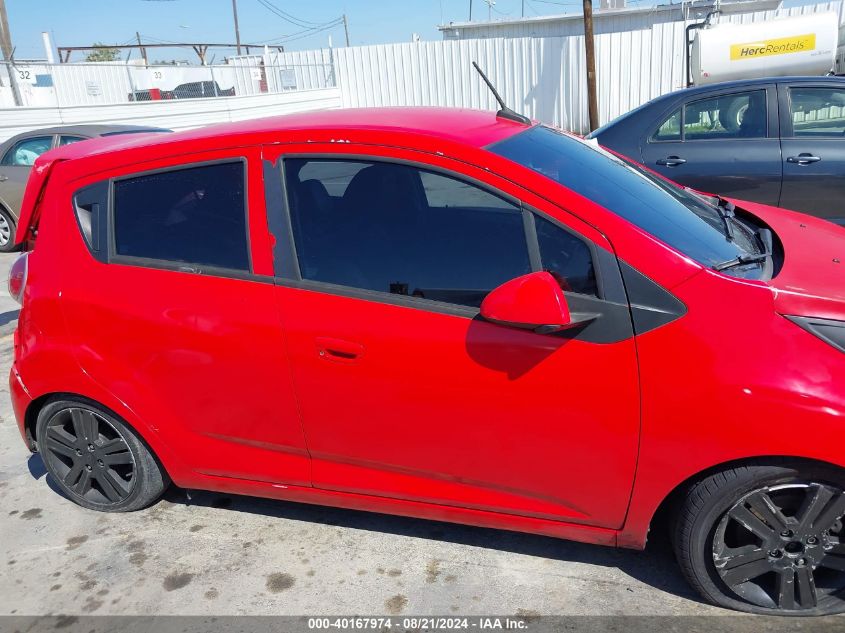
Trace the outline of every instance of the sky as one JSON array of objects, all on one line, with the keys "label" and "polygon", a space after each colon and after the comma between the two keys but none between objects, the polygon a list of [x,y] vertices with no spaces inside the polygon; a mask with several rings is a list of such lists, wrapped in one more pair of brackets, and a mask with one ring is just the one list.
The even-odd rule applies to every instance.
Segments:
[{"label": "sky", "polygon": [[[96,42],[121,44],[134,41],[136,31],[148,42],[202,42],[231,43],[235,41],[231,0],[5,0],[16,58],[45,58],[40,32],[50,31],[55,46],[89,45]],[[409,41],[415,33],[425,40],[440,40],[437,24],[468,20],[470,0],[313,0],[309,2],[285,0],[237,0],[240,30],[242,43],[278,41],[291,50],[326,47],[331,36],[335,47],[344,45],[344,30],[341,23],[317,32],[317,26],[336,20],[345,13],[348,17],[350,44],[355,45]],[[473,0],[473,19],[520,17],[523,0],[497,0],[490,10],[484,0]],[[524,0],[526,16],[580,12],[581,0]],[[163,49],[149,53],[150,59],[197,59],[191,50]],[[233,51],[215,50],[219,61]],[[77,62],[82,60],[83,53],[75,53]],[[635,0],[649,4],[653,0]]]},{"label": "sky", "polygon": [[[16,59],[43,59],[45,54],[41,38],[42,30],[52,35],[54,46],[86,46],[94,43],[119,44],[134,42],[137,30],[145,43],[202,42],[231,43],[235,41],[231,0],[5,0]],[[278,42],[290,50],[327,47],[330,36],[336,47],[345,43],[344,29],[338,18],[347,14],[351,45],[361,45],[408,41],[417,33],[423,40],[440,40],[437,24],[468,20],[470,0],[313,0],[309,2],[285,0],[237,0],[240,30],[242,43]],[[581,0],[498,0],[489,9],[486,0],[473,0],[473,20],[519,18],[524,7],[526,16],[581,13]],[[191,49],[156,49],[147,53],[150,61],[175,59],[196,62],[197,58]],[[222,61],[232,50],[215,49],[208,52],[208,60]],[[630,6],[654,5],[657,0],[628,0]],[[85,54],[77,52],[71,60],[82,61]],[[789,0],[788,4],[802,3],[809,0]],[[597,8],[600,0],[593,0]]]}]

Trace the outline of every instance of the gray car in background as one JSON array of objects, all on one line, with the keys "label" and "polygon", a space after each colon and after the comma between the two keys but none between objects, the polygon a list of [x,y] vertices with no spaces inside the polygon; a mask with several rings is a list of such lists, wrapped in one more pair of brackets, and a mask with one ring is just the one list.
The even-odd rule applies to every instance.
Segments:
[{"label": "gray car in background", "polygon": [[171,132],[162,128],[125,125],[75,125],[34,130],[17,135],[0,144],[0,252],[7,252],[13,249],[14,243],[13,236],[26,183],[35,158],[53,148],[97,137],[125,134],[156,132]]},{"label": "gray car in background", "polygon": [[589,135],[605,147],[634,160],[678,183],[698,190],[801,211],[845,225],[845,77],[780,77],[775,78],[730,82],[685,89],[658,98],[620,117]]}]

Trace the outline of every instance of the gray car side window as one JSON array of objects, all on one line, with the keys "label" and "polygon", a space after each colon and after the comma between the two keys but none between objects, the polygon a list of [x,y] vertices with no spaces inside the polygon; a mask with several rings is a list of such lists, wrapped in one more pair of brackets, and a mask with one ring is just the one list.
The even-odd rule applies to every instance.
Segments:
[{"label": "gray car side window", "polygon": [[689,102],[684,105],[682,137],[684,141],[723,139],[764,138],[768,135],[768,117],[767,94],[766,89],[762,89],[724,95],[720,95]]},{"label": "gray car side window", "polygon": [[789,91],[790,99],[790,112],[792,119],[793,137],[802,137],[821,138],[825,137],[842,138],[845,133],[845,89],[839,88],[801,87],[790,87]]},{"label": "gray car side window", "polygon": [[6,153],[0,162],[4,166],[32,166],[37,158],[42,154],[51,149],[53,142],[53,136],[40,136],[23,139],[14,144]]}]

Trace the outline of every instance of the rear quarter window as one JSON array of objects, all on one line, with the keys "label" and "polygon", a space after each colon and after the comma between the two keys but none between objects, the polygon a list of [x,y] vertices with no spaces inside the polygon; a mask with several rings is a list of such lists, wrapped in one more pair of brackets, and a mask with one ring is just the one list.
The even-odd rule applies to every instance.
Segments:
[{"label": "rear quarter window", "polygon": [[114,182],[113,213],[114,252],[116,256],[153,260],[178,264],[190,264],[231,270],[250,271],[246,213],[245,162],[238,160],[233,162],[209,164],[138,175],[119,179]]}]

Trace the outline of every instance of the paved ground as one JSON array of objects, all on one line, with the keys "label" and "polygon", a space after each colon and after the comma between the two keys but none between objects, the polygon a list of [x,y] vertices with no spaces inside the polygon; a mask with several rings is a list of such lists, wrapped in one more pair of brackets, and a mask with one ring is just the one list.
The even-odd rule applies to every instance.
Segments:
[{"label": "paved ground", "polygon": [[166,499],[148,510],[127,515],[105,515],[81,509],[54,492],[40,458],[25,451],[13,419],[6,386],[17,307],[4,290],[11,255],[0,255],[0,463],[0,614],[36,615],[51,614],[396,614],[621,614],[628,615],[721,614],[726,612],[702,605],[685,585],[666,546],[656,546],[643,553],[576,544],[547,538],[349,511],[209,494],[170,490]]}]

